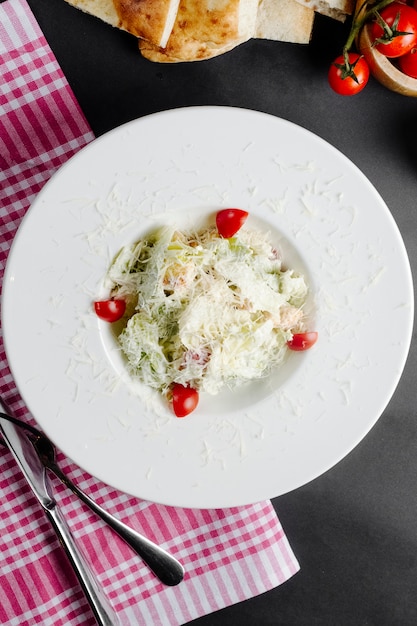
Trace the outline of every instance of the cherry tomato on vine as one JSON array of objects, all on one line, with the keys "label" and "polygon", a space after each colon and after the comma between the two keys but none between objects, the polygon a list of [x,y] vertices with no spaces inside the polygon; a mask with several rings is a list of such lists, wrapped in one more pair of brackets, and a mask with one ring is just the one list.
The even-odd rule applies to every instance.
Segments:
[{"label": "cherry tomato on vine", "polygon": [[187,387],[178,383],[174,383],[172,391],[172,401],[174,414],[178,417],[184,417],[190,414],[197,407],[199,399],[199,395],[197,390],[191,387]]},{"label": "cherry tomato on vine", "polygon": [[357,94],[365,87],[369,79],[370,72],[369,67],[365,59],[357,53],[349,52],[346,60],[344,55],[340,55],[334,60],[329,69],[328,76],[328,81],[332,89],[340,95],[344,95],[348,96]]},{"label": "cherry tomato on vine", "polygon": [[122,318],[125,312],[126,308],[126,304],[125,300],[119,299],[108,299],[110,300],[98,301],[94,302],[95,311],[98,317],[103,320],[107,322],[112,323],[117,321]]},{"label": "cherry tomato on vine", "polygon": [[398,65],[400,70],[407,75],[413,78],[417,78],[417,47],[414,47],[407,53],[398,58]]},{"label": "cherry tomato on vine", "polygon": [[396,58],[405,54],[417,45],[417,10],[410,6],[401,2],[393,2],[380,11],[372,25],[371,32],[371,39],[376,42],[375,47],[380,53],[389,58]]},{"label": "cherry tomato on vine", "polygon": [[294,334],[291,340],[287,342],[288,348],[294,351],[304,351],[312,347],[316,342],[318,338],[318,333],[314,331],[299,333]]},{"label": "cherry tomato on vine", "polygon": [[216,223],[217,229],[220,235],[225,238],[230,238],[242,227],[248,216],[248,212],[237,208],[228,208],[218,212],[216,216]]}]

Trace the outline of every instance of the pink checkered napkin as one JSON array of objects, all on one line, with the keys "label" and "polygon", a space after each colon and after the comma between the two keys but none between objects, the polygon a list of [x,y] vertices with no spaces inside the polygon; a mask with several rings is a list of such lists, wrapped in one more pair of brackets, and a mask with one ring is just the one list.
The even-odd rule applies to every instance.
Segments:
[{"label": "pink checkered napkin", "polygon": [[[124,521],[162,545],[183,563],[186,573],[184,581],[176,587],[167,587],[160,583],[136,555],[108,528],[58,483],[54,482],[58,500],[75,535],[83,545],[106,593],[126,626],[149,624],[153,626],[175,626],[269,590],[285,581],[298,570],[298,565],[270,502],[224,510],[195,510],[167,507],[136,499],[101,483],[75,466],[61,454],[58,459],[61,466],[80,487]],[[25,0],[8,0],[0,5],[0,270],[2,275],[11,242],[22,218],[34,197],[54,171],[80,148],[93,139],[93,135],[62,73]],[[0,623],[9,625],[84,626],[95,623],[87,603],[54,533],[9,453],[0,449]],[[2,342],[0,348],[0,395],[14,415],[28,421],[32,420],[16,389],[7,364]]]}]

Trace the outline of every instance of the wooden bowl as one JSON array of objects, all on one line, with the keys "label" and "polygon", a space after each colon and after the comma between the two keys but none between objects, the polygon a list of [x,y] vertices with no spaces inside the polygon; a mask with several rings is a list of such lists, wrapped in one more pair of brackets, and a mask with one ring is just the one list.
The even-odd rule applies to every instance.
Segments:
[{"label": "wooden bowl", "polygon": [[389,59],[373,48],[370,33],[371,26],[368,23],[360,32],[356,42],[358,50],[364,57],[369,65],[371,73],[379,82],[389,89],[393,91],[406,96],[417,97],[417,79],[409,77],[398,69]]}]

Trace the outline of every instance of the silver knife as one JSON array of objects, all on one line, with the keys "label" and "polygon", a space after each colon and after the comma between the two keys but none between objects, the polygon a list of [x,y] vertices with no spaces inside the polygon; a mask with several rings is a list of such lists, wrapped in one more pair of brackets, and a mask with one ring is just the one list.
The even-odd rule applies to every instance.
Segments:
[{"label": "silver knife", "polygon": [[97,580],[86,559],[79,549],[71,532],[53,496],[45,468],[41,463],[29,438],[21,429],[5,419],[0,417],[0,431],[7,446],[10,450],[32,490],[45,512],[59,538],[61,543],[65,550],[93,612],[99,626],[119,626],[121,622],[105,596]]}]

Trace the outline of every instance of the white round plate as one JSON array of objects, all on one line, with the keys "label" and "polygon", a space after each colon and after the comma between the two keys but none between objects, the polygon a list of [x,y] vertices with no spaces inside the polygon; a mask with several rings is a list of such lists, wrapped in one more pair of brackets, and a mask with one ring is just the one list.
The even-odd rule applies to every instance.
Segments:
[{"label": "white round plate", "polygon": [[[55,174],[36,199],[25,218],[13,244],[4,281],[3,312],[6,351],[17,386],[37,422],[67,456],[98,479],[134,496],[170,505],[206,508],[236,506],[275,497],[307,483],[333,466],[355,447],[375,423],[393,394],[405,364],[411,338],[413,315],[413,291],[410,267],[401,236],[389,210],[365,176],[335,148],[303,128],[270,115],[229,107],[191,107],[151,115],[119,127],[88,145]],[[109,326],[95,318],[92,301],[104,295],[103,279],[113,256],[123,245],[137,239],[152,228],[168,222],[184,228],[212,220],[219,209],[231,206],[243,208],[251,213],[245,226],[266,229],[283,253],[286,264],[304,273],[310,286],[309,319],[320,340],[310,351],[292,354],[276,374],[236,392],[226,391],[217,396],[202,395],[197,411],[183,419],[176,418],[158,395],[130,382]]]}]

